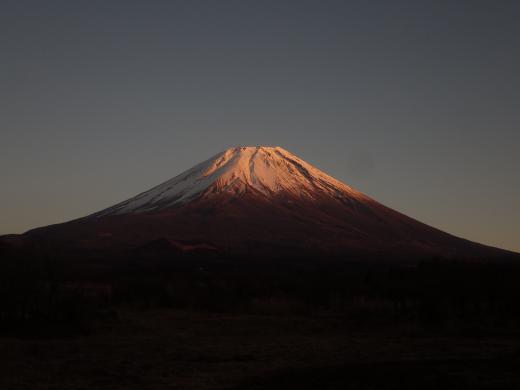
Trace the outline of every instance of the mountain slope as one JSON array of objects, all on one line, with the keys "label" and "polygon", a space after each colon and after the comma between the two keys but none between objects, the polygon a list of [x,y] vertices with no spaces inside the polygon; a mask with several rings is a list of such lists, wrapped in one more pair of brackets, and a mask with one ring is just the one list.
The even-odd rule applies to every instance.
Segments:
[{"label": "mountain slope", "polygon": [[280,147],[237,147],[224,151],[166,182],[126,201],[86,217],[63,224],[36,229],[25,234],[29,238],[52,240],[74,248],[104,250],[130,250],[158,239],[164,239],[174,243],[174,247],[193,247],[178,243],[187,242],[214,248],[224,253],[254,256],[311,255],[338,255],[410,257],[487,257],[502,256],[508,252],[460,239],[414,220],[379,203],[328,175]]}]

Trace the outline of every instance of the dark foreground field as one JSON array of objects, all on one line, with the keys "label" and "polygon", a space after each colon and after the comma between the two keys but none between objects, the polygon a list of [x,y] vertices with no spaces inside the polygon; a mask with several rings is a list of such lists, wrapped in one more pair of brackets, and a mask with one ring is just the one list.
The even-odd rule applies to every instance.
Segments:
[{"label": "dark foreground field", "polygon": [[466,336],[462,335],[434,336],[409,329],[364,330],[352,328],[346,320],[327,317],[314,317],[218,314],[173,310],[137,310],[119,309],[116,317],[98,322],[90,334],[79,337],[52,339],[1,339],[0,388],[6,389],[228,389],[520,389],[520,339],[514,334],[495,336]]},{"label": "dark foreground field", "polygon": [[276,260],[177,258],[139,256],[111,261],[89,262],[14,252],[4,254],[0,279],[0,389],[382,389],[520,389],[520,271],[517,264],[489,262],[480,263],[428,261],[419,264],[384,262],[350,262],[339,259]]}]

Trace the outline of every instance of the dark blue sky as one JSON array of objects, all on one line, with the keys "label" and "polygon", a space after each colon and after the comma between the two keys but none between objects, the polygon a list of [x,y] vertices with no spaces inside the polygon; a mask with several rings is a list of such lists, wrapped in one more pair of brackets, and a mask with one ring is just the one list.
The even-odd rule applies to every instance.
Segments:
[{"label": "dark blue sky", "polygon": [[173,176],[231,145],[278,145],[393,208],[456,235],[520,252],[520,2],[510,1],[124,1],[3,1],[0,6],[0,233],[19,232],[35,227],[82,216],[127,198]]}]

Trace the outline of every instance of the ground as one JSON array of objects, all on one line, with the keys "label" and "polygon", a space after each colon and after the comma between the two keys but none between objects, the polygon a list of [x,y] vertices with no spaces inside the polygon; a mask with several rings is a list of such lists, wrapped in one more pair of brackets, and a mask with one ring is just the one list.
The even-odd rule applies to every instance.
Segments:
[{"label": "ground", "polygon": [[516,371],[520,361],[520,338],[517,334],[471,335],[455,334],[435,336],[425,331],[400,326],[374,329],[351,324],[345,319],[328,316],[289,316],[209,313],[169,309],[151,310],[119,308],[108,318],[92,323],[88,334],[66,338],[40,339],[0,338],[0,389],[6,389],[282,389],[417,389],[481,389],[520,388],[520,375]]}]

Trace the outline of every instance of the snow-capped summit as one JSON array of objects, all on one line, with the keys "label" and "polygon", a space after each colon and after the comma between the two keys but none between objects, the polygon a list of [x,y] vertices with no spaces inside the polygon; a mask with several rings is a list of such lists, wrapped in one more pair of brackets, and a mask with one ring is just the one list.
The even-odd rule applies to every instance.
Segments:
[{"label": "snow-capped summit", "polygon": [[325,197],[338,198],[352,197],[363,198],[362,194],[307,163],[281,147],[255,146],[247,146],[230,148],[197,165],[181,174],[135,197],[95,214],[96,217],[110,215],[159,211],[198,198],[210,198],[218,194],[226,193],[236,195],[247,193],[255,193],[261,196],[271,196],[281,193],[290,196],[312,199]]}]

